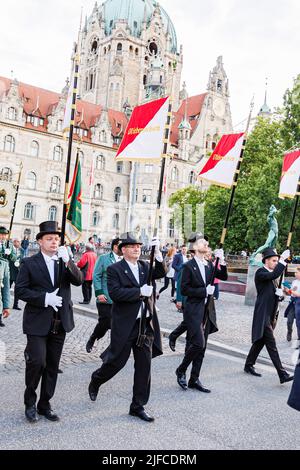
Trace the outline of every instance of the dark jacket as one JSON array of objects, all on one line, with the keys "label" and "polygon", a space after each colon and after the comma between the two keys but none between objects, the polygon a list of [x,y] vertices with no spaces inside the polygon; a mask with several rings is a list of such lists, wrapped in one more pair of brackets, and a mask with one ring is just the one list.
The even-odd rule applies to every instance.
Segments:
[{"label": "dark jacket", "polygon": [[258,269],[255,275],[255,282],[257,293],[257,298],[255,306],[252,327],[252,341],[253,343],[263,337],[265,326],[266,326],[271,324],[273,316],[278,305],[278,299],[275,294],[276,288],[274,282],[281,274],[285,268],[284,264],[278,263],[274,271],[270,272],[264,267]]},{"label": "dark jacket", "polygon": [[[182,273],[181,290],[182,295],[186,296],[187,298],[184,311],[184,318],[190,330],[195,331],[199,330],[204,318],[205,304],[205,300],[207,296],[207,292],[206,288],[211,282],[214,269],[213,263],[209,262],[205,268],[206,282],[202,278],[200,270],[195,259],[193,259],[184,265]],[[218,331],[216,316],[213,299],[212,299],[209,305],[208,313],[211,323],[210,334]],[[216,274],[216,278],[226,281],[228,277],[226,266],[220,266],[220,269],[217,269]]]},{"label": "dark jacket", "polygon": [[176,282],[178,279],[178,277],[183,265],[183,257],[182,253],[177,253],[174,257],[173,259],[172,266],[175,271],[175,272],[174,278]]},{"label": "dark jacket", "polygon": [[[101,356],[104,362],[108,362],[117,361],[135,324],[142,301],[140,295],[140,287],[147,283],[149,268],[149,264],[144,261],[138,261],[140,285],[136,280],[127,262],[123,260],[107,267],[107,281],[109,294],[113,302],[112,311],[111,340],[110,346]],[[153,358],[162,354],[162,348],[159,324],[152,296],[149,300],[149,310],[151,317],[151,323],[154,333]],[[162,263],[156,261],[153,273],[153,279],[159,279],[165,276],[165,269]]]},{"label": "dark jacket", "polygon": [[288,400],[288,405],[298,411],[300,411],[300,356],[299,354],[298,361],[298,362],[296,366],[294,375],[294,379],[291,390]]},{"label": "dark jacket", "polygon": [[[56,290],[59,286],[59,262],[55,263],[55,283],[53,286],[43,255],[39,253],[31,257],[24,258],[21,264],[19,274],[16,281],[15,292],[17,297],[26,303],[23,319],[23,332],[30,335],[45,336],[49,333],[54,315],[54,309],[51,307],[45,307],[45,297],[47,292],[50,293]],[[83,283],[83,275],[71,259],[67,267],[62,263],[62,276],[61,287],[57,295],[63,296],[63,304],[59,312],[63,327],[66,332],[70,332],[74,327],[73,308],[73,304],[71,300],[71,284],[79,286]]]}]

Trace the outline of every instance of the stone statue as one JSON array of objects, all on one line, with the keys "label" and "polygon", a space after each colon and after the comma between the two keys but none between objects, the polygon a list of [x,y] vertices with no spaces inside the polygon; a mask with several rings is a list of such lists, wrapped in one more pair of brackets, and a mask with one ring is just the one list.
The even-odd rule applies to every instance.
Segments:
[{"label": "stone statue", "polygon": [[266,248],[271,248],[275,249],[278,239],[278,224],[277,220],[275,216],[277,212],[276,208],[273,204],[270,208],[267,220],[270,228],[268,236],[266,241],[265,244],[258,248],[254,254],[250,257],[250,265],[262,266],[262,263],[260,261],[256,260],[257,255],[260,254],[265,251]]}]

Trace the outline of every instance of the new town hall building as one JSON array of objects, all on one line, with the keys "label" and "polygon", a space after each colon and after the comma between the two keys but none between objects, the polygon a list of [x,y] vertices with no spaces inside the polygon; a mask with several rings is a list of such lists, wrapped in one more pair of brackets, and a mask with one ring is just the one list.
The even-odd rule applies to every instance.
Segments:
[{"label": "new town hall building", "polygon": [[[140,228],[143,239],[152,233],[159,181],[160,167],[150,164],[116,163],[115,156],[133,108],[147,100],[170,94],[173,98],[173,116],[163,206],[159,226],[165,229],[163,238],[174,238],[172,214],[167,202],[171,194],[195,182],[196,173],[207,153],[212,151],[221,135],[232,131],[232,124],[229,97],[228,81],[221,56],[210,73],[206,92],[188,98],[185,84],[181,83],[183,60],[183,48],[178,46],[175,28],[169,16],[157,2],[150,0],[108,0],[98,7],[96,2],[94,9],[82,28],[80,43],[80,76],[75,126],[75,135],[73,164],[77,147],[81,156],[82,169],[84,241],[88,234],[106,241],[130,228]],[[68,92],[67,84],[60,94],[0,76],[0,173],[3,180],[15,179],[22,161],[23,168],[12,236],[22,237],[27,233],[33,240],[38,230],[38,224],[45,219],[61,221],[68,142],[62,136],[64,113]],[[0,206],[0,223],[8,225],[9,217],[2,215]],[[128,220],[128,208],[132,203],[134,219]]]}]

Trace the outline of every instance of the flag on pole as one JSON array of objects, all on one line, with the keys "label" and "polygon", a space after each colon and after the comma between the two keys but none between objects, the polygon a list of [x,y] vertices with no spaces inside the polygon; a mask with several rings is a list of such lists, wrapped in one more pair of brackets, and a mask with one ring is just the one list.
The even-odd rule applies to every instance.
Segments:
[{"label": "flag on pole", "polygon": [[7,218],[9,220],[11,216],[13,209],[17,186],[15,182],[10,181],[9,175],[0,176],[0,217],[3,219]]},{"label": "flag on pole", "polygon": [[134,109],[116,157],[118,161],[157,161],[161,159],[162,155],[162,145],[164,137],[169,105],[169,97],[156,100],[137,107]]},{"label": "flag on pole", "polygon": [[297,191],[300,174],[300,150],[298,150],[288,153],[285,155],[283,163],[281,179],[280,184],[279,197],[283,199],[286,198],[293,198],[297,195]]},{"label": "flag on pole", "polygon": [[66,236],[70,243],[74,243],[80,239],[82,232],[82,202],[81,195],[82,197],[81,180],[81,168],[80,161],[78,155],[77,156],[76,163],[72,182],[69,194],[69,201],[67,217],[66,232]]},{"label": "flag on pole", "polygon": [[241,155],[245,133],[240,133],[238,134],[223,135],[218,144],[207,162],[202,169],[199,175],[199,178],[222,187],[231,188],[233,184],[235,174]]}]

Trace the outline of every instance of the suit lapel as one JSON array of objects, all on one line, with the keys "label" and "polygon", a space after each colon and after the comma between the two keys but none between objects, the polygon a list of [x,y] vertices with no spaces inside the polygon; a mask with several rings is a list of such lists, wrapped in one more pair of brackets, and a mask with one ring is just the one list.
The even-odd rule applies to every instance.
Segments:
[{"label": "suit lapel", "polygon": [[198,266],[198,264],[194,258],[193,258],[192,262],[193,268],[194,273],[195,273],[199,280],[201,282],[205,285],[204,281],[201,274],[200,270]]},{"label": "suit lapel", "polygon": [[127,275],[131,281],[135,286],[140,287],[140,285],[137,281],[130,267],[127,262],[123,259],[121,263],[122,263],[122,267],[124,271],[125,275]]},{"label": "suit lapel", "polygon": [[45,278],[49,285],[53,287],[52,281],[45,261],[43,256],[41,252],[37,255],[36,261],[41,271],[43,276],[41,277]]},{"label": "suit lapel", "polygon": [[140,282],[140,286],[142,286],[147,283],[147,279],[145,279],[145,278],[147,274],[145,269],[140,262],[138,262],[139,270],[139,276]]}]

